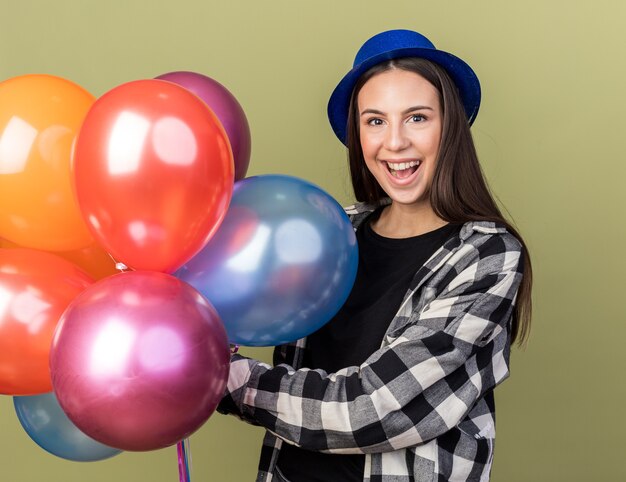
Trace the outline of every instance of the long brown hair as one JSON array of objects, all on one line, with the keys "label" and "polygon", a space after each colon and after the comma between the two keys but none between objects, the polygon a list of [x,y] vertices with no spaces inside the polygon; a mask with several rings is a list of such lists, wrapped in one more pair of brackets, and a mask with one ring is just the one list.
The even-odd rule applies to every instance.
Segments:
[{"label": "long brown hair", "polygon": [[443,68],[425,59],[409,57],[390,60],[374,66],[360,77],[353,90],[347,120],[347,142],[349,162],[353,188],[357,200],[375,203],[387,196],[365,164],[360,141],[357,96],[363,85],[375,75],[393,69],[400,69],[413,72],[423,77],[437,89],[443,116],[441,140],[434,176],[430,192],[430,202],[435,213],[442,219],[450,223],[460,224],[470,221],[488,221],[503,225],[519,240],[523,248],[523,277],[518,293],[512,321],[512,342],[518,341],[519,346],[524,346],[529,334],[532,306],[531,292],[532,286],[532,267],[527,247],[518,231],[505,219],[493,198],[481,168],[473,141],[468,121],[455,84]]}]

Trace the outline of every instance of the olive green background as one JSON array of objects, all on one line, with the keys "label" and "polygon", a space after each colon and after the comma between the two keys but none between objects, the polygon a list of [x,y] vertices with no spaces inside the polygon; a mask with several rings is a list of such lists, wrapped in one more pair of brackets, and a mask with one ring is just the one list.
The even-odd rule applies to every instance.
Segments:
[{"label": "olive green background", "polygon": [[[626,317],[624,310],[626,171],[626,58],[624,34],[626,3],[619,1],[544,0],[372,1],[357,0],[161,1],[0,0],[0,80],[28,73],[46,73],[68,78],[98,95],[124,82],[180,69],[205,73],[226,85],[239,100],[248,116],[254,140],[250,174],[285,173],[315,182],[344,204],[351,196],[342,146],[334,137],[326,119],[326,98],[351,64],[357,49],[366,38],[387,28],[412,28],[428,35],[437,46],[460,55],[476,69],[483,86],[483,103],[473,131],[489,184],[523,234],[530,247],[535,271],[533,332],[527,349],[513,351],[511,378],[497,390],[498,434],[493,480],[497,482],[613,481],[626,480],[624,431]],[[0,396],[0,481],[155,481],[178,481],[175,448],[146,453],[126,453],[101,463],[76,463],[58,459],[37,447],[20,427],[9,396]],[[250,481],[254,478],[262,430],[217,414],[191,438],[194,481]],[[246,354],[269,359],[269,349],[245,350]]]}]

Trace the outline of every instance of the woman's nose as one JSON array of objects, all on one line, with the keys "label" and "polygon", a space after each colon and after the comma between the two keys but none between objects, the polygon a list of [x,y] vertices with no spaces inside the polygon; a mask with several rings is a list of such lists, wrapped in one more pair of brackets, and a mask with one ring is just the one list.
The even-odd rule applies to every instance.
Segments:
[{"label": "woman's nose", "polygon": [[390,123],[386,131],[385,140],[385,148],[392,151],[396,151],[401,150],[407,147],[409,143],[409,140],[404,131],[402,123]]}]

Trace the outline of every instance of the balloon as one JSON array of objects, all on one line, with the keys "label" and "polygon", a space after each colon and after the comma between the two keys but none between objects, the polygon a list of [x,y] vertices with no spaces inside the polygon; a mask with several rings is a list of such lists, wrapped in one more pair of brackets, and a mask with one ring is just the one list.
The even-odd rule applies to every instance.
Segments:
[{"label": "balloon", "polygon": [[115,274],[120,273],[116,266],[116,261],[101,247],[95,243],[79,250],[55,253],[58,255],[78,266],[81,268],[96,280]]},{"label": "balloon", "polygon": [[[111,275],[120,272],[116,267],[116,262],[111,256],[98,245],[94,244],[78,250],[63,252],[56,252],[52,253],[69,261],[82,269],[94,279],[98,280]],[[20,248],[20,246],[0,238],[0,248]]]},{"label": "balloon", "polygon": [[251,346],[265,346],[281,344],[303,337],[315,331],[332,318],[348,297],[355,279],[358,260],[356,240],[352,226],[342,208],[327,194],[316,186],[293,177],[272,175],[247,178],[236,183],[230,207],[219,231],[203,250],[177,272],[176,276],[197,288],[216,308],[224,323],[231,342]]},{"label": "balloon", "polygon": [[232,195],[233,179],[233,160],[227,137],[220,123],[208,107],[193,94],[179,86],[162,80],[140,80],[118,86],[96,101],[86,118],[78,136],[74,156],[75,183],[80,208],[97,241],[116,259],[135,269],[172,272],[200,250],[220,224]]},{"label": "balloon", "polygon": [[251,139],[249,125],[243,109],[231,92],[218,82],[204,75],[195,72],[179,71],[161,75],[156,78],[168,81],[184,87],[198,96],[208,105],[218,118],[223,126],[228,136],[232,150],[235,168],[235,180],[239,180],[245,177],[249,165],[251,149]]},{"label": "balloon", "polygon": [[73,299],[84,289],[92,283],[92,279],[80,269],[69,262],[54,255],[34,250],[18,249],[0,249],[0,394],[27,395],[48,392],[52,390],[48,361],[51,343],[55,327],[63,312]]},{"label": "balloon", "polygon": [[50,366],[55,393],[63,410],[81,431],[105,445],[131,451],[153,450],[172,445],[191,434],[207,420],[223,396],[228,374],[230,354],[225,331],[214,308],[191,286],[164,273],[138,271],[121,273],[101,280],[78,296],[64,314],[55,333],[50,356]]},{"label": "balloon", "polygon": [[20,246],[5,239],[1,238],[0,239],[0,248],[19,248]]},{"label": "balloon", "polygon": [[72,146],[79,128],[88,110],[94,101],[94,97],[81,87],[67,80],[49,75],[25,75],[0,82],[0,236],[24,247],[53,251],[78,249],[90,245],[93,240],[83,219],[73,192],[70,166]]},{"label": "balloon", "polygon": [[118,455],[122,451],[104,445],[92,439],[83,433],[73,424],[62,410],[53,392],[40,395],[14,397],[14,404],[17,416],[24,429],[35,443],[52,454],[65,459],[83,462],[103,460]]}]

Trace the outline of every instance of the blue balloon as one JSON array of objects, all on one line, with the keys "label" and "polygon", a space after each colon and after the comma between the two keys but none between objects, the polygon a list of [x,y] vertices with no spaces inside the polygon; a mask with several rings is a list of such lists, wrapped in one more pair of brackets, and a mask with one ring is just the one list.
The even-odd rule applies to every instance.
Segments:
[{"label": "blue balloon", "polygon": [[271,346],[295,340],[314,332],[331,319],[347,299],[355,280],[358,262],[357,244],[353,228],[343,209],[333,198],[316,186],[297,178],[278,175],[268,175],[246,178],[236,183],[230,206],[219,229],[203,250],[174,274],[179,278],[193,285],[213,304],[223,321],[231,342],[249,346]]},{"label": "blue balloon", "polygon": [[41,447],[52,454],[65,459],[83,462],[103,460],[119,454],[121,450],[106,446],[92,439],[79,430],[70,420],[61,408],[53,392],[40,395],[28,396],[14,396],[14,404],[18,419],[29,436]]}]

